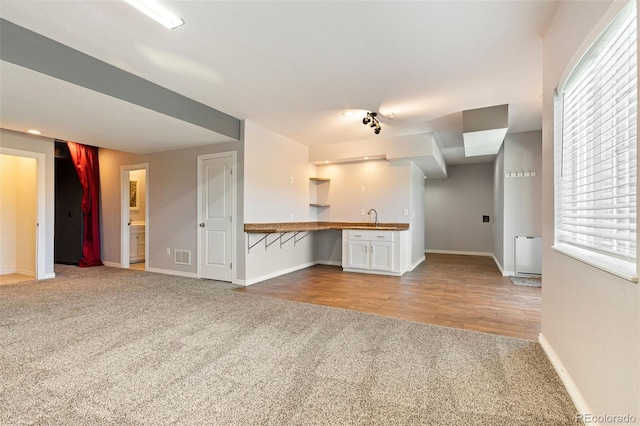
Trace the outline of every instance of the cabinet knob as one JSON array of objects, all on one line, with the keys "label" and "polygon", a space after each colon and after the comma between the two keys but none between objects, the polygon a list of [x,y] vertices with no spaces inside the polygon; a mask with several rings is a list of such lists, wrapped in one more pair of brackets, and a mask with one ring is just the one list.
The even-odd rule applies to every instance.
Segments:
[{"label": "cabinet knob", "polygon": [[205,227],[205,223],[203,222],[204,223],[200,223],[199,226],[204,228]]}]

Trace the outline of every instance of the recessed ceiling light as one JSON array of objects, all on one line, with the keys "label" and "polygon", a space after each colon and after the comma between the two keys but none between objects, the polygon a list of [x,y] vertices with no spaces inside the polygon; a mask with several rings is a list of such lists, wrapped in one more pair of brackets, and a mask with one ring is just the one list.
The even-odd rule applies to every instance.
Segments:
[{"label": "recessed ceiling light", "polygon": [[30,129],[26,131],[28,132],[26,133],[29,133],[35,135],[41,135],[41,131],[39,131],[34,129]]},{"label": "recessed ceiling light", "polygon": [[368,160],[369,158],[370,157],[366,156],[365,155],[364,160]]},{"label": "recessed ceiling light", "polygon": [[345,111],[341,114],[344,115],[342,116],[349,117],[354,115],[354,111],[347,110],[349,111]]},{"label": "recessed ceiling light", "polygon": [[169,29],[173,29],[184,24],[184,21],[163,7],[153,0],[123,0],[157,22]]},{"label": "recessed ceiling light", "polygon": [[325,163],[330,163],[330,161],[329,160],[325,160]]}]

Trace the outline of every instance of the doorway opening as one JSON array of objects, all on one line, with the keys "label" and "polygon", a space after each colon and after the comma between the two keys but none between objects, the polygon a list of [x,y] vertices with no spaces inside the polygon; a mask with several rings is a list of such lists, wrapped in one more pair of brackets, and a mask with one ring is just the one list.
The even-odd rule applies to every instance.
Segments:
[{"label": "doorway opening", "polygon": [[82,203],[83,191],[68,145],[64,142],[55,142],[55,204],[54,247],[54,262],[59,264],[78,265],[82,257],[83,235],[83,222]]},{"label": "doorway opening", "polygon": [[6,284],[45,278],[44,232],[45,228],[45,183],[44,179],[45,171],[45,155],[36,153],[5,148],[0,148],[0,284]]},{"label": "doorway opening", "polygon": [[148,263],[149,211],[148,206],[149,196],[148,173],[148,163],[133,165],[121,166],[121,268],[135,269],[144,271],[148,269]]}]

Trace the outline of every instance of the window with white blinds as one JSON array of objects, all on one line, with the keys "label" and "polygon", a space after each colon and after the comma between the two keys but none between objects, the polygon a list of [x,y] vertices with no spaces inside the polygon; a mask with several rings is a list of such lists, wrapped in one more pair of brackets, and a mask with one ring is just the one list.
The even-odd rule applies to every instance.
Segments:
[{"label": "window with white blinds", "polygon": [[561,149],[556,150],[561,168],[559,179],[556,183],[556,242],[593,253],[630,263],[635,275],[636,253],[637,96],[636,1],[626,6],[576,66],[560,93],[562,120]]}]

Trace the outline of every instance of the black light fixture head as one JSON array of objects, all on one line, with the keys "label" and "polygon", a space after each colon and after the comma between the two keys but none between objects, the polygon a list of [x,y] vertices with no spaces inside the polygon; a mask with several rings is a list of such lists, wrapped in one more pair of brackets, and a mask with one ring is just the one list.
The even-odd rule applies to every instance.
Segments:
[{"label": "black light fixture head", "polygon": [[381,127],[378,119],[377,118],[377,113],[375,112],[367,112],[366,116],[364,117],[362,121],[364,125],[368,125],[372,128],[374,128],[374,132],[375,134],[379,134],[381,130]]}]

